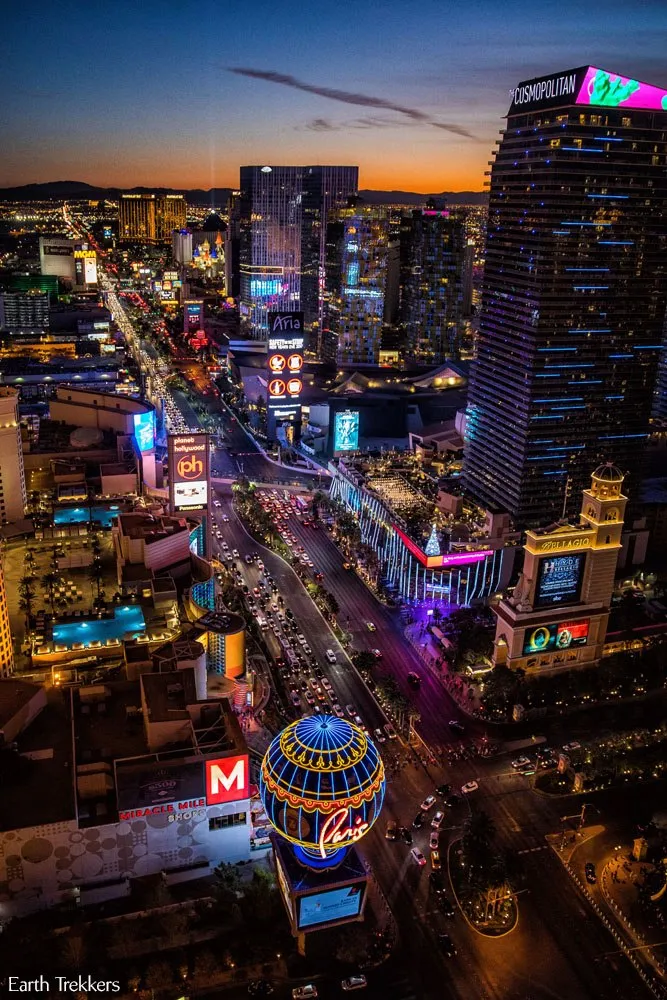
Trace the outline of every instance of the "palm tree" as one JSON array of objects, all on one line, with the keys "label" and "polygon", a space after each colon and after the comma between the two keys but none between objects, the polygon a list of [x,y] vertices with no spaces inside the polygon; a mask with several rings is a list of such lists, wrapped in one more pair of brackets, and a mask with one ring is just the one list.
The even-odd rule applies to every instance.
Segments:
[{"label": "palm tree", "polygon": [[94,583],[97,587],[97,597],[100,597],[103,574],[100,558],[95,558],[89,570],[89,578],[91,582],[91,590]]},{"label": "palm tree", "polygon": [[59,579],[58,573],[51,571],[44,574],[41,578],[41,585],[47,590],[51,607],[52,614],[55,615],[55,588]]},{"label": "palm tree", "polygon": [[24,612],[25,616],[26,631],[30,629],[33,615],[33,603],[36,597],[36,592],[34,588],[35,577],[30,575],[25,575],[19,582],[18,590],[20,597],[19,606],[20,610]]}]

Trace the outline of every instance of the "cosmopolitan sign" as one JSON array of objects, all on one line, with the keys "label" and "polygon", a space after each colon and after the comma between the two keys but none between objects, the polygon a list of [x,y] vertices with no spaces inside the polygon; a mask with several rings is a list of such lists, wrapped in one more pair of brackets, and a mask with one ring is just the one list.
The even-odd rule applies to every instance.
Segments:
[{"label": "cosmopolitan sign", "polygon": [[519,85],[515,90],[510,92],[513,99],[513,108],[521,105],[539,103],[570,95],[574,95],[577,89],[577,71],[558,76],[553,76],[543,79],[539,79]]},{"label": "cosmopolitan sign", "polygon": [[493,550],[488,549],[465,552],[452,553],[434,556],[427,556],[419,546],[415,543],[400,529],[394,524],[393,529],[411,554],[426,568],[445,568],[478,563],[493,555]]}]

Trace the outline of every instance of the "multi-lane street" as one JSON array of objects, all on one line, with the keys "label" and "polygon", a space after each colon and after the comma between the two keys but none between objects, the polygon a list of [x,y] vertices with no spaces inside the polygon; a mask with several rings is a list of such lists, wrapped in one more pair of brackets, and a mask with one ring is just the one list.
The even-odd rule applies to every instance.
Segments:
[{"label": "multi-lane street", "polygon": [[[617,997],[618,992],[637,1000],[649,994],[624,956],[606,957],[618,947],[575,886],[545,837],[561,831],[560,815],[577,809],[534,791],[529,777],[513,771],[507,754],[488,759],[477,756],[445,764],[439,751],[437,766],[425,766],[408,747],[387,740],[380,746],[390,771],[383,817],[360,847],[395,915],[400,933],[399,955],[407,978],[400,988],[408,993],[386,993],[385,974],[370,977],[369,995],[380,997],[461,998],[478,997],[482,1000],[555,1000]],[[420,867],[411,859],[410,848],[400,838],[392,842],[384,837],[388,822],[410,828],[422,800],[444,781],[458,789],[470,779],[478,782],[479,789],[450,809],[439,800],[434,808],[446,811],[439,844],[442,858],[459,837],[470,810],[485,810],[496,824],[498,848],[513,851],[519,863],[519,924],[511,934],[499,939],[485,938],[468,925],[459,911],[452,920],[439,913],[427,879],[430,866]],[[324,573],[324,586],[335,594],[341,609],[338,620],[352,633],[355,649],[380,649],[383,665],[396,676],[406,694],[414,699],[422,716],[421,734],[439,749],[458,741],[446,724],[457,710],[401,635],[400,625],[354,574],[344,569],[342,557],[324,529],[303,526],[294,513],[286,523],[309,555],[315,571]],[[370,732],[383,725],[385,717],[289,565],[251,539],[233,511],[230,492],[219,491],[221,506],[216,511],[220,532],[229,549],[239,551],[238,565],[251,593],[268,571],[303,634],[322,673],[330,683],[340,706],[354,705]],[[445,959],[437,949],[436,935],[450,933],[458,953]],[[413,832],[414,844],[429,858],[430,824]],[[419,673],[423,680],[418,693],[405,685],[404,677],[409,669]],[[244,556],[258,551],[266,570],[245,563]],[[299,671],[290,681],[298,686],[309,681],[309,673]],[[269,620],[276,621],[279,637],[285,633],[269,604]],[[327,664],[326,649],[336,652],[336,665]],[[278,651],[272,629],[268,629],[269,643]],[[466,743],[474,729],[466,722]],[[313,710],[301,701],[299,711]],[[367,620],[377,627],[370,633]]]}]

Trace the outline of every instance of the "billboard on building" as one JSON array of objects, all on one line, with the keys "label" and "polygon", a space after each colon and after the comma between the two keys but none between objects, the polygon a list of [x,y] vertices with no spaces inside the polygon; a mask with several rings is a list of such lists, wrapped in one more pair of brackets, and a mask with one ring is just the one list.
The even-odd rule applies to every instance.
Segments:
[{"label": "billboard on building", "polygon": [[277,422],[299,423],[301,408],[303,353],[305,343],[302,312],[268,312],[267,360],[268,378],[267,386],[268,394],[268,433],[272,438]]},{"label": "billboard on building", "polygon": [[228,757],[206,761],[206,797],[208,805],[214,805],[241,800],[249,796],[249,757],[245,755],[237,755]]},{"label": "billboard on building", "polygon": [[204,325],[204,304],[203,300],[185,300],[184,305],[184,332],[191,334],[198,330],[203,329]]},{"label": "billboard on building", "polygon": [[334,418],[334,452],[338,452],[357,451],[359,443],[359,428],[360,416],[359,411],[347,410],[335,413]]},{"label": "billboard on building", "polygon": [[335,888],[327,889],[317,893],[297,897],[298,909],[298,930],[311,929],[320,925],[334,923],[352,918],[360,914],[366,886],[362,883],[356,883],[351,885]]},{"label": "billboard on building", "polygon": [[150,451],[155,447],[155,415],[153,410],[145,413],[134,414],[134,435],[138,448],[142,453]]},{"label": "billboard on building", "polygon": [[539,566],[536,589],[535,607],[541,607],[559,604],[572,604],[578,602],[585,563],[586,553],[581,552],[574,554],[550,556],[542,559]]},{"label": "billboard on building", "polygon": [[531,655],[539,653],[563,650],[586,645],[588,641],[590,619],[578,621],[536,626],[526,629],[524,634],[523,655]]},{"label": "billboard on building", "polygon": [[210,486],[209,455],[208,435],[204,433],[185,435],[169,435],[168,440],[168,457],[170,501],[173,511],[204,511],[208,509]]}]

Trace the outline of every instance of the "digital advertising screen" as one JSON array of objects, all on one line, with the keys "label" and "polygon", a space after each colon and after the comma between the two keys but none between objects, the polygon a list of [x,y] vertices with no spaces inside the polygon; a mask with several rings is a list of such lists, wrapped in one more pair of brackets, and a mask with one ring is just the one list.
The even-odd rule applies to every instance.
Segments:
[{"label": "digital advertising screen", "polygon": [[299,897],[298,902],[298,926],[300,930],[355,917],[361,912],[361,907],[365,887],[363,882],[343,887],[325,890],[321,892]]},{"label": "digital advertising screen", "polygon": [[303,387],[302,377],[304,341],[303,328],[303,313],[268,312],[269,331],[267,342],[267,367],[269,376],[268,387],[269,400],[287,400],[294,403],[299,401]]},{"label": "digital advertising screen", "polygon": [[197,300],[185,301],[184,308],[184,332],[192,332],[204,327],[203,318],[204,305],[203,301]]},{"label": "digital advertising screen", "polygon": [[354,451],[358,449],[359,437],[359,411],[352,411],[349,410],[340,412],[334,414],[334,452],[350,451]]},{"label": "digital advertising screen", "polygon": [[210,478],[208,437],[204,432],[190,435],[170,435],[167,440],[170,489],[170,502],[174,511],[202,511],[207,510]]},{"label": "digital advertising screen", "polygon": [[84,260],[84,276],[86,284],[97,284],[97,264],[96,257],[89,257]]},{"label": "digital advertising screen", "polygon": [[539,566],[536,592],[535,607],[541,607],[562,604],[572,604],[578,602],[586,556],[585,551],[576,553],[543,558]]},{"label": "digital advertising screen", "polygon": [[143,413],[135,414],[133,418],[134,424],[134,435],[138,448],[142,453],[147,452],[153,449],[155,445],[155,415],[153,411]]},{"label": "digital advertising screen", "polygon": [[531,655],[539,653],[563,650],[586,645],[588,640],[589,628],[589,619],[581,621],[537,626],[525,630],[524,636],[523,655]]}]

